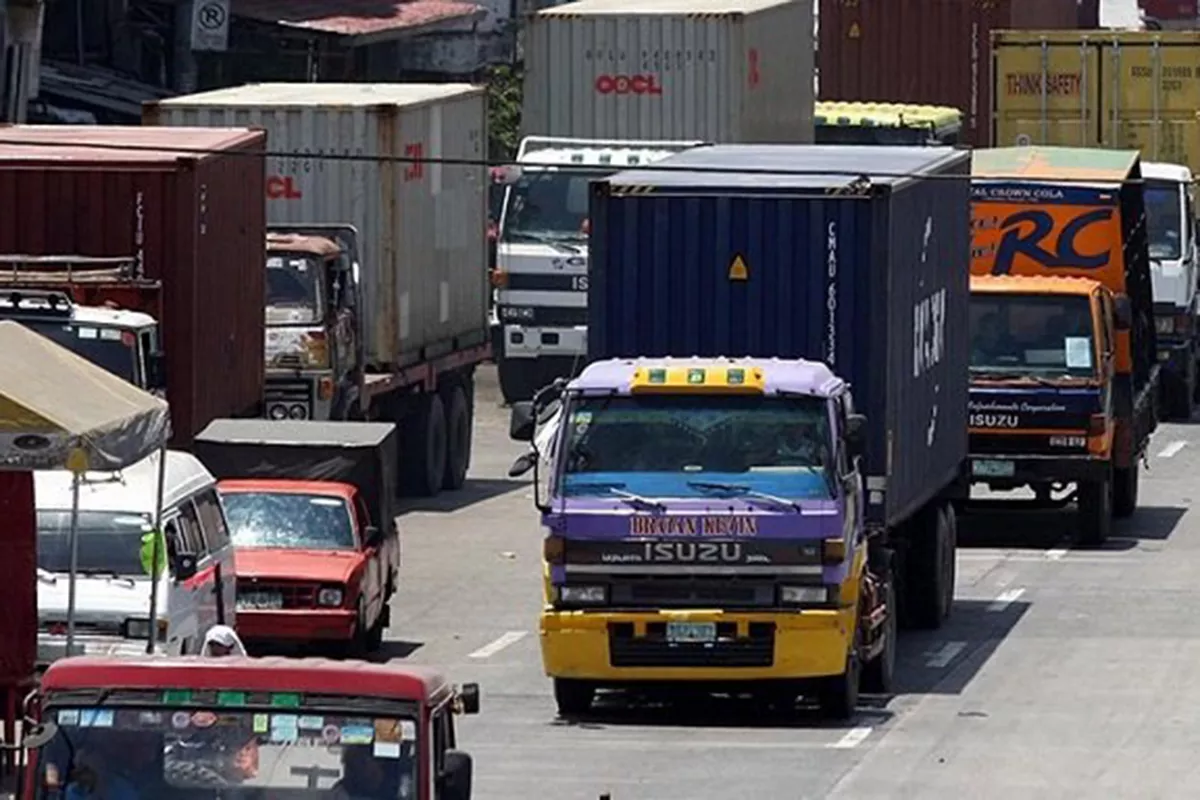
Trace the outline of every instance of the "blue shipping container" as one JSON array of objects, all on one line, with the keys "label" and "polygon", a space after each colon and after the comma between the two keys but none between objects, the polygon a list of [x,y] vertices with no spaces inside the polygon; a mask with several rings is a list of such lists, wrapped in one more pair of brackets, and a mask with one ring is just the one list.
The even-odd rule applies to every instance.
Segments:
[{"label": "blue shipping container", "polygon": [[[866,466],[869,522],[890,527],[907,518],[954,481],[967,456],[970,161],[968,153],[947,148],[859,146],[721,145],[688,150],[657,164],[672,171],[633,170],[593,184],[590,215],[589,359],[643,356],[756,356],[823,360],[851,384],[857,410],[868,416]],[[804,171],[804,176],[769,171]]]}]

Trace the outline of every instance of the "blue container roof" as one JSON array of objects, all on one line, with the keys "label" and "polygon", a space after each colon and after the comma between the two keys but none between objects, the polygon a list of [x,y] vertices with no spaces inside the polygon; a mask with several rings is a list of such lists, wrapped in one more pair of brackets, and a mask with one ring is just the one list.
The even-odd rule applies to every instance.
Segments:
[{"label": "blue container roof", "polygon": [[[849,185],[865,174],[873,184],[894,187],[907,182],[914,176],[934,174],[956,161],[968,161],[969,151],[946,147],[835,145],[778,145],[757,144],[703,146],[683,151],[655,164],[669,169],[636,169],[623,171],[609,177],[606,182],[620,193],[622,188],[643,187],[687,189],[752,187],[758,189],[833,189]],[[765,174],[771,170],[802,171],[807,174]],[[730,172],[708,171],[727,168]]]}]

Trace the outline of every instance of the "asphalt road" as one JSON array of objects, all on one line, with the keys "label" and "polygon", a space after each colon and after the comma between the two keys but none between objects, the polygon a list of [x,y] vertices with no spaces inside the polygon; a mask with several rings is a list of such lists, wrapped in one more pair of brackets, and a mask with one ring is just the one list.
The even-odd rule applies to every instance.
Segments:
[{"label": "asphalt road", "polygon": [[1074,548],[1069,512],[999,514],[962,519],[957,598],[951,622],[937,633],[906,633],[900,641],[898,692],[894,697],[867,698],[857,721],[835,726],[802,712],[793,719],[765,720],[734,704],[703,713],[695,709],[607,708],[584,724],[557,720],[548,680],[541,672],[536,626],[540,597],[540,536],[529,484],[506,479],[507,468],[524,446],[507,440],[507,410],[500,408],[492,371],[480,379],[472,480],[466,490],[417,504],[401,517],[404,546],[403,578],[386,652],[443,668],[457,681],[478,681],[482,687],[482,714],[461,719],[460,743],[476,757],[475,795],[482,800],[541,797],[551,800],[594,800],[607,791],[615,799],[837,798],[1194,797],[1200,790],[1200,727],[1193,723],[1200,690],[1200,548],[1196,519],[1186,516],[1200,472],[1200,427],[1163,424],[1154,438],[1137,514],[1100,551]]}]

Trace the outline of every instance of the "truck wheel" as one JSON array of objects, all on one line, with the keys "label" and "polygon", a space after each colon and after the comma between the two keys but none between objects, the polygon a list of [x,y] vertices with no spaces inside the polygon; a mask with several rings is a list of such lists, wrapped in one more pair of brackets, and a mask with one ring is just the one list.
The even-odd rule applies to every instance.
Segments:
[{"label": "truck wheel", "polygon": [[833,720],[842,721],[851,719],[857,711],[861,673],[861,664],[859,656],[858,640],[861,633],[861,619],[856,626],[855,645],[847,656],[846,669],[842,674],[821,679],[821,684],[817,692],[817,704],[822,715]]},{"label": "truck wheel", "polygon": [[559,714],[562,718],[585,714],[591,709],[595,696],[595,685],[586,682],[577,680],[554,678],[553,683],[554,695]]},{"label": "truck wheel", "polygon": [[447,425],[444,405],[440,396],[434,392],[420,397],[418,413],[406,420],[406,435],[401,442],[401,462],[406,488],[414,494],[425,497],[435,496],[441,489],[446,469],[447,449]]},{"label": "truck wheel", "polygon": [[459,490],[465,483],[471,443],[471,429],[468,405],[463,388],[456,386],[450,391],[448,402],[446,406],[447,448],[444,473],[441,485],[444,490]]},{"label": "truck wheel", "polygon": [[889,567],[882,573],[885,578],[884,602],[888,610],[888,614],[883,626],[882,634],[885,638],[884,648],[876,657],[864,664],[861,679],[863,691],[876,694],[889,694],[892,690],[894,678],[896,654],[896,641],[898,629],[895,586]]},{"label": "truck wheel", "polygon": [[515,402],[527,401],[531,400],[535,392],[541,388],[539,362],[535,359],[501,359],[497,363],[497,371],[500,390],[505,404],[510,405]]},{"label": "truck wheel", "polygon": [[1135,460],[1128,468],[1118,468],[1113,470],[1113,485],[1112,516],[1119,519],[1129,518],[1135,512],[1138,503],[1140,471],[1139,463]]},{"label": "truck wheel", "polygon": [[901,588],[904,595],[902,602],[906,610],[905,621],[911,627],[930,630],[939,628],[949,615],[953,601],[956,564],[955,549],[952,537],[956,535],[956,518],[941,504],[932,504],[924,509],[909,529],[910,543],[904,559],[904,574]]},{"label": "truck wheel", "polygon": [[1163,373],[1161,379],[1161,395],[1163,403],[1163,411],[1166,419],[1186,421],[1190,419],[1191,415],[1194,395],[1196,390],[1195,368],[1192,364],[1185,375],[1179,375]]},{"label": "truck wheel", "polygon": [[1113,488],[1111,478],[1107,477],[1101,480],[1079,484],[1077,494],[1079,537],[1083,544],[1091,546],[1100,546],[1106,541],[1111,532],[1113,513]]}]

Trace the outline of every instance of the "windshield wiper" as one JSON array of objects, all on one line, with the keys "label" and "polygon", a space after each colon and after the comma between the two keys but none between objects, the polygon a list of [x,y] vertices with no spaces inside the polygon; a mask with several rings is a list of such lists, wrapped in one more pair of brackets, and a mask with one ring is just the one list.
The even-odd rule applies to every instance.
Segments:
[{"label": "windshield wiper", "polygon": [[702,491],[706,490],[721,491],[767,501],[777,505],[789,507],[799,513],[802,509],[797,502],[771,494],[753,490],[748,485],[719,482],[696,481],[688,481],[687,486]]},{"label": "windshield wiper", "polygon": [[523,238],[558,249],[562,251],[577,255],[583,252],[582,246],[566,242],[560,237],[548,234],[524,231],[518,231],[514,233],[510,233],[510,236],[517,236]]},{"label": "windshield wiper", "polygon": [[127,582],[131,585],[136,585],[132,577],[120,574],[111,569],[97,568],[80,568],[76,570],[77,574],[89,577],[105,577],[114,580],[119,580]]},{"label": "windshield wiper", "polygon": [[666,510],[666,506],[657,500],[622,490],[623,483],[603,482],[586,482],[582,483],[572,483],[570,489],[575,490],[586,489],[603,490],[616,496],[634,507],[652,508],[656,510]]},{"label": "windshield wiper", "polygon": [[42,580],[50,584],[57,584],[58,578],[56,574],[39,566],[37,569],[37,577]]}]

